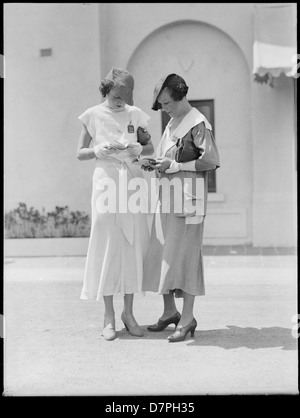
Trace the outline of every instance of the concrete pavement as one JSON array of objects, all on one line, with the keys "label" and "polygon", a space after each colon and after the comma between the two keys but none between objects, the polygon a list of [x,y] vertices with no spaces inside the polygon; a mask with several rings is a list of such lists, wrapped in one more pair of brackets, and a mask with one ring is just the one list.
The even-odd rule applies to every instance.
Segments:
[{"label": "concrete pavement", "polygon": [[[5,332],[4,375],[5,396],[73,396],[96,395],[104,396],[185,395],[265,394],[298,394],[298,364],[296,315],[297,311],[297,286],[296,255],[266,256],[261,255],[239,256],[206,255],[204,259],[205,265],[206,296],[196,298],[195,311],[198,326],[193,339],[189,336],[184,342],[169,344],[166,339],[173,329],[173,325],[161,333],[146,332],[144,338],[131,337],[125,330],[120,318],[124,301],[120,295],[115,296],[116,326],[119,338],[111,342],[105,341],[101,335],[104,311],[102,302],[79,300],[85,257],[26,258],[6,259],[4,269]],[[162,312],[162,297],[153,293],[135,296],[134,310],[137,321],[145,330],[148,324],[156,322]],[[181,299],[177,299],[178,307],[181,308]]]}]

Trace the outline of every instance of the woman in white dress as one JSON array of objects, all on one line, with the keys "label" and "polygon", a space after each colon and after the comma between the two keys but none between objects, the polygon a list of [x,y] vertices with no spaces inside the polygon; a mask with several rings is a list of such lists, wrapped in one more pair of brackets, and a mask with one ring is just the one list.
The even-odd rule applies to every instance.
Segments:
[{"label": "woman in white dress", "polygon": [[[133,315],[133,301],[134,293],[140,292],[142,287],[143,259],[148,248],[150,236],[147,215],[143,213],[133,213],[128,208],[128,201],[134,192],[128,189],[129,180],[143,178],[143,172],[139,166],[132,164],[133,159],[141,154],[146,155],[153,153],[153,146],[146,128],[150,117],[140,109],[133,105],[133,95],[134,79],[128,71],[117,68],[113,68],[101,83],[99,89],[106,100],[102,103],[86,110],[79,118],[83,124],[78,146],[77,155],[79,160],[96,159],[93,177],[93,187],[91,203],[92,209],[91,230],[84,277],[81,299],[94,299],[99,300],[103,297],[105,309],[104,318],[103,335],[106,340],[112,340],[116,338],[115,324],[115,315],[113,303],[113,294],[120,293],[124,295],[124,307],[121,318],[126,328],[131,335],[143,337],[143,330],[138,324]],[[141,130],[145,140],[138,142],[138,134]],[[147,199],[147,195],[143,195],[143,199]]]}]

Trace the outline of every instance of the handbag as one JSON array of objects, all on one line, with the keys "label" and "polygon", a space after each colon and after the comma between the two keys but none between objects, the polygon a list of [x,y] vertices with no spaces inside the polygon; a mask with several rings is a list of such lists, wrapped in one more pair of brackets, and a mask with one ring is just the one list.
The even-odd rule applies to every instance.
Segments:
[{"label": "handbag", "polygon": [[137,141],[142,145],[146,145],[149,141],[151,139],[151,135],[149,133],[145,128],[139,127],[137,129]]},{"label": "handbag", "polygon": [[179,138],[176,144],[177,148],[175,156],[175,161],[179,163],[187,162],[198,159],[200,155],[200,150],[194,145],[192,134],[191,135],[187,135],[183,138]]}]

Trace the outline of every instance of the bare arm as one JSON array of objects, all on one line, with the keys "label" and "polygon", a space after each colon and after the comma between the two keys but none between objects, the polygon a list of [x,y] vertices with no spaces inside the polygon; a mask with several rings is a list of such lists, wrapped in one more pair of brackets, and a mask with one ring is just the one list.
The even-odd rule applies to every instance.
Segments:
[{"label": "bare arm", "polygon": [[85,126],[83,124],[79,140],[77,150],[77,158],[80,160],[88,160],[92,159],[96,157],[93,148],[89,148],[92,139],[87,130]]}]

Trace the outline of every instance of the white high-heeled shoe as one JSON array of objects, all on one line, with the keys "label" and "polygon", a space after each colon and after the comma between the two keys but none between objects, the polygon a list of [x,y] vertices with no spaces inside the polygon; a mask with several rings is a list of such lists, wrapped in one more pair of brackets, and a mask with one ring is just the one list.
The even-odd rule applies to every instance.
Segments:
[{"label": "white high-heeled shoe", "polygon": [[143,337],[144,335],[143,329],[138,325],[132,326],[130,326],[128,322],[127,322],[125,317],[123,313],[122,312],[121,318],[127,331],[133,336],[139,337]]}]

